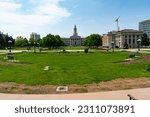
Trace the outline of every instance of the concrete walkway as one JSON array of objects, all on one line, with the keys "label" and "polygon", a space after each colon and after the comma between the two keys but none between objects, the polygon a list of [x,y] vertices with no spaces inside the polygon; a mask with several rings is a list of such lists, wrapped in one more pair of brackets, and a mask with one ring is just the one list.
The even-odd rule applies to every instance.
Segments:
[{"label": "concrete walkway", "polygon": [[127,95],[127,94],[131,94],[133,96],[137,99],[142,100],[150,100],[150,88],[144,88],[142,89],[123,90],[119,91],[101,92],[89,93],[72,94],[38,94],[40,95],[36,94],[31,95],[23,94],[0,94],[0,100],[127,100],[129,99]]}]

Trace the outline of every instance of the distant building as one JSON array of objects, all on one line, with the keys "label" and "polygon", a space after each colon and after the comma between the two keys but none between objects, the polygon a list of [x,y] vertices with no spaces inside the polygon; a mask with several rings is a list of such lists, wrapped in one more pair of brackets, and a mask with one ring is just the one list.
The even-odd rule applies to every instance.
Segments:
[{"label": "distant building", "polygon": [[16,39],[23,39],[23,37],[21,36],[17,36]]},{"label": "distant building", "polygon": [[32,34],[30,34],[30,38],[32,38],[36,40],[39,40],[40,38],[40,34],[39,34],[32,32]]},{"label": "distant building", "polygon": [[114,42],[115,46],[120,48],[124,48],[124,44],[127,43],[129,48],[136,48],[138,45],[137,40],[140,39],[141,39],[141,37],[143,34],[143,32],[141,31],[130,29],[123,29],[125,30],[117,31],[108,32],[108,34],[104,34],[103,37],[103,47],[106,47],[111,48],[112,46],[112,42]]},{"label": "distant building", "polygon": [[75,24],[74,28],[74,32],[72,36],[70,36],[70,46],[82,46],[83,44],[83,40],[79,35],[78,37],[77,28]]},{"label": "distant building", "polygon": [[112,32],[108,32],[108,34],[104,34],[102,40],[102,46],[107,48],[111,48],[112,45],[111,44],[112,41],[115,41],[116,33],[118,32],[114,31],[110,31]]},{"label": "distant building", "polygon": [[63,42],[64,40],[65,45],[70,46],[80,46],[84,45],[84,38],[81,38],[81,36],[79,36],[77,32],[77,28],[75,24],[73,31],[74,31],[72,36],[69,37],[71,38],[62,38]]},{"label": "distant building", "polygon": [[62,37],[62,39],[63,41],[66,46],[70,46],[70,38]]},{"label": "distant building", "polygon": [[146,21],[139,22],[139,30],[142,31],[147,34],[150,39],[150,20],[144,20]]}]

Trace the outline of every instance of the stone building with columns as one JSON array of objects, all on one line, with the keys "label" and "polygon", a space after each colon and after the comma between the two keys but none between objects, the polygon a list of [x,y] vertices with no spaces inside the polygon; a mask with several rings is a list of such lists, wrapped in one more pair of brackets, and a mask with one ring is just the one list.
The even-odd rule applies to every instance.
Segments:
[{"label": "stone building with columns", "polygon": [[137,48],[138,44],[137,40],[140,39],[141,39],[141,38],[143,34],[143,32],[141,31],[136,30],[132,29],[123,29],[125,30],[117,31],[112,31],[107,33],[109,34],[104,34],[103,37],[103,47],[106,47],[111,48],[112,46],[112,42],[114,42],[115,46],[119,48],[124,48],[125,43],[127,44],[129,48]]},{"label": "stone building with columns", "polygon": [[62,38],[65,44],[65,45],[70,46],[80,46],[84,45],[84,38],[82,38],[82,37],[78,35],[77,30],[76,24],[75,26],[74,24],[73,35],[69,37],[71,38]]},{"label": "stone building with columns", "polygon": [[70,36],[70,46],[82,46],[83,44],[83,38],[82,40],[81,36],[78,36],[76,24],[74,27],[74,32],[72,36]]}]

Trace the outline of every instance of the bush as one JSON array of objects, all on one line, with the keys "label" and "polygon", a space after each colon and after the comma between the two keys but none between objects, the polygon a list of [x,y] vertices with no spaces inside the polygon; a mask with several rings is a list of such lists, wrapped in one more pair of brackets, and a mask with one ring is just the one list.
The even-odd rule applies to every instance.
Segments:
[{"label": "bush", "polygon": [[134,58],[135,56],[135,54],[131,54],[130,56],[129,54],[129,58]]},{"label": "bush", "polygon": [[147,66],[146,71],[150,72],[150,64],[148,65]]},{"label": "bush", "polygon": [[134,55],[137,56],[142,56],[142,54],[138,52],[135,52]]},{"label": "bush", "polygon": [[63,52],[66,52],[65,48],[63,48]]},{"label": "bush", "polygon": [[89,48],[85,48],[84,51],[86,53],[88,53]]}]

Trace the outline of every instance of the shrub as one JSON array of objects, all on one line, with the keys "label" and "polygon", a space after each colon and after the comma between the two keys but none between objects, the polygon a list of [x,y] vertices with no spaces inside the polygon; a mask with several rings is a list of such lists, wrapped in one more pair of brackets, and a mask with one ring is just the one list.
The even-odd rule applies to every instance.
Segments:
[{"label": "shrub", "polygon": [[147,66],[146,71],[150,72],[150,64],[148,65]]},{"label": "shrub", "polygon": [[130,56],[129,54],[129,58],[134,58],[135,56],[135,54],[131,54]]},{"label": "shrub", "polygon": [[138,52],[133,53],[136,55],[134,56],[140,56],[138,57],[142,56],[142,54]]},{"label": "shrub", "polygon": [[65,48],[63,48],[63,52],[66,52]]},{"label": "shrub", "polygon": [[89,48],[85,48],[84,51],[86,53],[88,53]]}]

